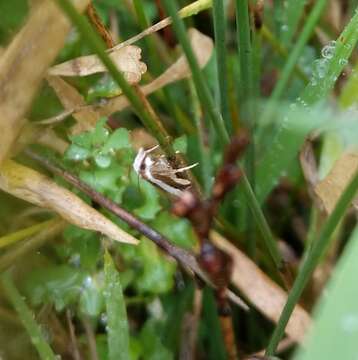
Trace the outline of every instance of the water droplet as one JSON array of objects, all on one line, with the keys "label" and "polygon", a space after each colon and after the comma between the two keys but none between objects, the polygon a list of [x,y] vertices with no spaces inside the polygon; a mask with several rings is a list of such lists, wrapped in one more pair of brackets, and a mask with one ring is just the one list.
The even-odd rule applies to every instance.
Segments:
[{"label": "water droplet", "polygon": [[102,313],[100,316],[100,322],[103,326],[107,326],[106,325],[108,321],[108,317],[106,313]]},{"label": "water droplet", "polygon": [[325,59],[318,59],[320,60],[315,60],[313,63],[313,77],[319,78],[321,79],[325,77],[327,71],[328,65],[328,61]]},{"label": "water droplet", "polygon": [[331,42],[322,48],[321,54],[323,58],[327,59],[331,59],[333,56],[335,52],[336,46],[336,41],[331,41]]},{"label": "water droplet", "polygon": [[86,276],[86,278],[85,278],[83,283],[84,287],[92,287],[93,283],[93,278],[90,276]]},{"label": "water droplet", "polygon": [[106,168],[110,166],[111,162],[111,157],[107,155],[101,154],[103,153],[98,153],[94,158],[97,165],[102,168]]},{"label": "water droplet", "polygon": [[340,59],[339,61],[339,65],[344,66],[346,66],[348,64],[348,60],[346,59]]}]

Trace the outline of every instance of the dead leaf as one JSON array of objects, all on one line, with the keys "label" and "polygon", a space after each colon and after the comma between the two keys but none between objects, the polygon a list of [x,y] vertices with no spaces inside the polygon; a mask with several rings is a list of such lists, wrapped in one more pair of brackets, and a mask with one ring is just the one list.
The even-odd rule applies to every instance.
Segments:
[{"label": "dead leaf", "polygon": [[[328,214],[332,212],[336,205],[341,195],[358,169],[358,152],[344,152],[341,156],[335,163],[333,167],[327,176],[323,180],[319,182],[315,188],[315,192],[322,202],[324,207]],[[354,201],[356,203],[358,199]]]},{"label": "dead leaf", "polygon": [[[60,77],[56,76],[48,76],[47,80],[49,84],[55,92],[67,112],[69,111],[73,112],[73,109],[80,107],[84,107],[86,103],[83,97],[77,90],[77,89],[68,83]],[[88,107],[85,107],[83,110],[72,114],[75,119],[76,119],[77,123],[73,128],[71,132],[74,134],[77,134],[82,132],[87,131],[95,126],[96,122],[101,115],[97,114],[95,111]]]},{"label": "dead leaf", "polygon": [[[141,76],[146,72],[147,68],[145,64],[140,61],[141,57],[141,50],[138,46],[130,45],[110,53],[109,56],[116,66],[123,74],[126,80],[131,84],[136,84],[141,80]],[[100,60],[97,55],[91,55],[87,56],[83,56],[54,66],[48,70],[48,74],[58,76],[86,76],[97,73],[106,72],[107,70]]]},{"label": "dead leaf", "polygon": [[[275,283],[250,259],[242,252],[216,232],[211,232],[211,238],[213,243],[221,249],[230,254],[233,258],[233,269],[232,284],[236,286],[240,291],[263,315],[275,323],[277,323],[287,299],[287,293]],[[310,315],[299,305],[296,306],[286,327],[286,334],[291,338],[297,342],[302,342],[305,335],[311,323]]]},{"label": "dead leaf", "polygon": [[[162,88],[167,85],[180,80],[191,76],[191,71],[189,66],[187,63],[185,55],[181,55],[176,62],[169,67],[164,73],[147,85],[141,87],[141,91],[147,96],[157,90]],[[211,38],[199,32],[198,30],[192,28],[188,30],[189,39],[200,67],[203,68],[209,60],[213,51],[213,42]],[[87,106],[78,110],[79,113],[86,110],[91,109],[95,111],[102,116],[108,116],[115,112],[120,111],[130,105],[128,99],[123,95],[109,99],[104,105],[93,105]]]},{"label": "dead leaf", "polygon": [[[149,35],[153,34],[164,28],[172,23],[172,19],[169,17],[167,17],[138,34],[108,50],[109,52],[117,50],[134,43]],[[199,0],[191,3],[178,11],[178,15],[183,18],[185,18],[196,14],[211,7],[211,0],[202,1],[204,0]]]},{"label": "dead leaf", "polygon": [[[13,143],[19,134],[24,123],[24,116],[30,105],[36,93],[44,74],[64,44],[67,33],[70,29],[70,25],[69,21],[53,1],[48,0],[43,2],[32,11],[26,23],[7,48],[2,55],[0,59],[0,126],[2,133],[0,145],[0,163],[6,158]],[[77,0],[73,2],[78,11],[83,11],[87,6],[90,0]]]},{"label": "dead leaf", "polygon": [[12,154],[18,154],[26,147],[30,144],[36,143],[41,144],[50,148],[63,155],[69,144],[55,133],[51,127],[46,128],[43,126],[32,122],[28,122],[23,129],[20,135],[12,149]]},{"label": "dead leaf", "polygon": [[100,213],[88,205],[81,199],[70,191],[58,185],[52,180],[44,175],[11,160],[5,160],[0,170],[0,188],[4,191],[9,193],[19,198],[39,206],[53,210],[69,222],[82,228],[99,232],[113,239],[124,243],[137,244],[138,240],[133,237],[119,228],[112,222]]}]

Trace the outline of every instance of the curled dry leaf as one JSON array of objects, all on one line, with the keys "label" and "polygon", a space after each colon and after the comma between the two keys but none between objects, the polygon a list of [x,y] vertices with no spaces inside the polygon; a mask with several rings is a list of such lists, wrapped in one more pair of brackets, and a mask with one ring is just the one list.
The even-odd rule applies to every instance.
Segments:
[{"label": "curled dry leaf", "polygon": [[[135,45],[130,45],[110,53],[109,55],[111,59],[116,65],[118,69],[122,72],[126,80],[131,84],[135,84],[139,82],[142,75],[146,72],[147,68],[145,64],[140,61],[141,57],[141,49]],[[107,70],[100,60],[97,55],[91,55],[87,56],[82,56],[54,66],[48,70],[48,74],[58,76],[85,76],[97,73],[106,72]]]},{"label": "curled dry leaf", "polygon": [[[287,293],[275,283],[262,271],[258,268],[256,264],[243,253],[216,232],[211,232],[211,239],[216,246],[228,253],[233,257],[233,267],[232,284],[236,286],[240,291],[263,315],[275,323],[277,323],[287,299]],[[286,329],[286,334],[291,338],[297,342],[302,342],[303,338],[311,324],[311,320],[309,315],[300,305],[296,305]]]},{"label": "curled dry leaf", "polygon": [[[145,95],[148,95],[161,88],[169,84],[191,76],[191,70],[186,60],[185,55],[181,55],[176,62],[169,67],[166,71],[150,83],[140,88]],[[192,28],[188,30],[189,39],[200,67],[203,68],[209,60],[213,51],[213,42],[211,38],[199,32],[198,30]],[[91,109],[95,111],[101,116],[108,116],[129,106],[129,101],[125,96],[121,95],[110,99],[102,105],[91,105],[78,110],[79,113]]]},{"label": "curled dry leaf", "polygon": [[[31,13],[26,23],[7,48],[2,55],[0,59],[0,127],[2,131],[0,146],[0,163],[5,159],[14,141],[19,134],[24,123],[24,116],[30,105],[36,93],[45,72],[63,46],[67,34],[70,29],[70,24],[65,16],[56,5],[54,1],[47,0],[42,2]],[[78,11],[83,11],[87,6],[90,0],[77,0],[73,2]]]},{"label": "curled dry leaf", "polygon": [[[86,105],[86,103],[83,97],[77,90],[77,89],[58,76],[47,76],[47,82],[52,88],[55,92],[63,106],[66,110],[65,113],[71,112],[72,114],[74,108],[82,107]],[[73,116],[78,123],[73,127],[72,132],[73,134],[77,134],[88,130],[94,127],[100,115],[90,108],[87,107],[81,111],[73,113]]]},{"label": "curled dry leaf", "polygon": [[5,191],[17,197],[41,207],[47,208],[53,210],[69,222],[83,228],[99,232],[115,240],[126,243],[137,244],[138,241],[133,237],[119,228],[112,222],[100,213],[88,205],[81,199],[70,191],[61,187],[49,178],[29,168],[19,164],[11,160],[6,160],[0,168],[0,188]]},{"label": "curled dry leaf", "polygon": [[[358,169],[358,152],[345,152],[335,163],[332,169],[326,177],[321,181],[317,185],[314,190],[316,195],[319,197],[322,202],[324,207],[328,214],[332,212],[340,197],[343,192]],[[358,198],[354,202],[356,209],[358,205]]]}]

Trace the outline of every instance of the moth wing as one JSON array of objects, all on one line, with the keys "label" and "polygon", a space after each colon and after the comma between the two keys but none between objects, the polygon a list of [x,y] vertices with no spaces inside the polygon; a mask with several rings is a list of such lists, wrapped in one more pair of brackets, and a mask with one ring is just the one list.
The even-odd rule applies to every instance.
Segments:
[{"label": "moth wing", "polygon": [[168,161],[164,158],[161,157],[156,160],[153,165],[151,169],[152,176],[166,183],[171,186],[182,188],[188,187],[191,184],[189,180],[181,178],[176,175],[176,170],[172,168]]}]

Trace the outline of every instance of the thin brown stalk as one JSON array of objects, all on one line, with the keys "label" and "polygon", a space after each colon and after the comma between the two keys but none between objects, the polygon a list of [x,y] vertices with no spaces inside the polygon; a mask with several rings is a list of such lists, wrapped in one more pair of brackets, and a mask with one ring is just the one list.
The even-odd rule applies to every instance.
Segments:
[{"label": "thin brown stalk", "polygon": [[108,48],[112,48],[115,44],[112,37],[110,33],[106,27],[103,23],[98,14],[92,3],[90,3],[88,7],[86,12],[89,19],[106,44]]},{"label": "thin brown stalk", "polygon": [[82,358],[80,353],[76,336],[75,331],[74,325],[72,321],[72,318],[70,310],[67,309],[66,312],[66,318],[71,341],[71,352],[73,356],[74,360],[81,360]]},{"label": "thin brown stalk", "polygon": [[89,355],[89,359],[92,360],[99,360],[97,349],[95,335],[92,326],[90,322],[87,318],[83,318],[82,321],[83,326],[86,334],[88,345]]}]

